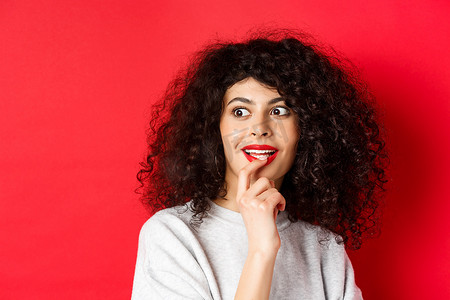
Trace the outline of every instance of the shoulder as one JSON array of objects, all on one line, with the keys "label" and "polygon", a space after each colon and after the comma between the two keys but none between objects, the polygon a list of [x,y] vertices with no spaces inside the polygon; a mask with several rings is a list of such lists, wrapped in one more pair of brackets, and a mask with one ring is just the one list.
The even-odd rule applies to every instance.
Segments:
[{"label": "shoulder", "polygon": [[305,246],[309,248],[313,248],[323,253],[327,252],[336,253],[341,253],[345,252],[345,248],[342,237],[331,231],[318,225],[316,225],[300,220],[292,223],[290,227],[290,231],[295,234],[298,240]]},{"label": "shoulder", "polygon": [[190,219],[193,213],[184,206],[175,207],[164,209],[156,213],[145,222],[140,231],[139,240],[141,251],[147,255],[147,259],[153,259],[152,266],[156,268],[163,269],[168,264],[173,263],[173,260],[185,261],[191,259],[192,255],[197,249],[201,247],[199,243],[194,230],[189,224]]},{"label": "shoulder", "polygon": [[145,222],[141,229],[139,237],[139,243],[133,289],[133,299],[155,298],[159,295],[158,299],[210,299],[208,282],[201,263],[207,260],[202,255],[201,245],[196,238],[190,227],[189,222],[192,212],[186,209],[187,205],[164,209],[156,213]]},{"label": "shoulder", "polygon": [[146,221],[143,227],[147,227],[152,226],[159,224],[164,224],[171,221],[178,220],[184,222],[188,221],[192,215],[192,211],[189,209],[188,204],[184,204],[186,205],[182,205],[163,209],[157,212],[151,217]]},{"label": "shoulder", "polygon": [[157,212],[144,223],[140,231],[140,235],[143,237],[148,236],[162,236],[166,235],[170,232],[175,235],[179,231],[184,231],[189,230],[189,223],[191,219],[192,215],[192,211],[188,209],[187,205],[183,206],[178,206],[164,209]]},{"label": "shoulder", "polygon": [[327,295],[342,295],[335,298],[346,299],[362,299],[361,292],[355,282],[353,266],[348,256],[343,242],[341,237],[325,228],[302,221],[298,221],[291,224],[292,230],[301,234],[296,236],[296,244],[298,248],[293,251],[298,251],[303,258],[304,268],[309,270],[310,274],[316,274],[317,266],[320,265],[320,276],[322,281],[327,283],[325,287]]}]

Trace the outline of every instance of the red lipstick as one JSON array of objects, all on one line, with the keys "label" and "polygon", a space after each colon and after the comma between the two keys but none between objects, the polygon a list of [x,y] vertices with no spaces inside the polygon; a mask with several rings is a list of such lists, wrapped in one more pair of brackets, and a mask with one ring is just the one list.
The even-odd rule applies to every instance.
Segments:
[{"label": "red lipstick", "polygon": [[265,165],[266,166],[270,164],[276,157],[278,153],[278,149],[268,145],[262,145],[252,144],[254,145],[249,145],[244,147],[241,149],[244,154],[244,155],[250,162],[261,157],[265,156],[267,157],[267,161]]}]

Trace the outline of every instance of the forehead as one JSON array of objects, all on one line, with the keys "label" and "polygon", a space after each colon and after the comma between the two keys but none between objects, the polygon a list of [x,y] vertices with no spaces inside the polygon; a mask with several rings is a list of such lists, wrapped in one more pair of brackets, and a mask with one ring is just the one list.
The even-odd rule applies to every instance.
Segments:
[{"label": "forehead", "polygon": [[227,89],[224,96],[224,101],[226,102],[236,97],[243,97],[255,101],[255,102],[270,99],[281,97],[276,88],[269,87],[263,84],[251,77],[249,77],[234,84],[234,85]]}]

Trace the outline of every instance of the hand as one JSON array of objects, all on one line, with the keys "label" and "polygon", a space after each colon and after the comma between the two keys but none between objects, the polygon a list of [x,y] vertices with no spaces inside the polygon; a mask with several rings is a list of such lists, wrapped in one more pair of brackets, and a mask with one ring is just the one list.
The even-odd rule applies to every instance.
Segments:
[{"label": "hand", "polygon": [[278,191],[275,187],[275,183],[264,176],[256,180],[255,175],[256,171],[266,164],[266,160],[254,160],[239,171],[236,201],[245,224],[247,230],[249,245],[249,253],[261,252],[265,254],[276,254],[281,246],[281,242],[276,225],[276,218],[279,210],[284,211],[286,203],[285,199]]}]

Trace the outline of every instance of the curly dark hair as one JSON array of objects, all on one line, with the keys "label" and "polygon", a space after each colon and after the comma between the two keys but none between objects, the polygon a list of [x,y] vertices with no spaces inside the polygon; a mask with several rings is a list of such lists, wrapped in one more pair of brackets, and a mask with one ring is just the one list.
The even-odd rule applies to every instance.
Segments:
[{"label": "curly dark hair", "polygon": [[287,201],[286,210],[291,221],[301,220],[335,233],[336,240],[352,249],[360,249],[363,238],[379,232],[379,205],[386,180],[388,157],[383,136],[384,130],[377,114],[374,98],[352,65],[339,57],[332,49],[326,52],[310,42],[304,34],[283,31],[259,34],[241,42],[216,42],[207,46],[194,56],[189,66],[180,72],[169,85],[162,99],[154,107],[148,134],[148,153],[136,177],[141,184],[142,200],[152,213],[164,208],[183,205],[192,200],[193,219],[200,222],[210,208],[207,200],[226,196],[224,184],[226,162],[219,127],[223,98],[227,89],[237,82],[249,77],[277,90],[291,109],[298,115],[301,134],[294,163],[284,178],[280,191]]}]

